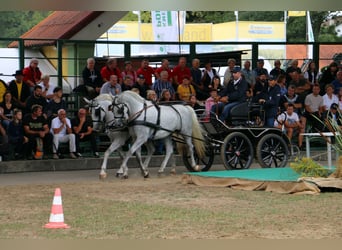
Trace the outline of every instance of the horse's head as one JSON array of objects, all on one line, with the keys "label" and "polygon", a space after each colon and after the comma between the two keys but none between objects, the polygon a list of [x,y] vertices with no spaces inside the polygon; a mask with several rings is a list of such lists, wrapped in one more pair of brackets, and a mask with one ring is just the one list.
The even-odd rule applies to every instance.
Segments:
[{"label": "horse's head", "polygon": [[85,99],[86,102],[88,103],[89,111],[91,115],[93,123],[93,130],[98,132],[104,130],[104,126],[106,118],[106,105],[103,105],[103,102],[99,101],[95,99],[89,100]]},{"label": "horse's head", "polygon": [[117,127],[122,127],[126,125],[129,118],[129,110],[126,104],[119,101],[117,97],[114,97],[114,99],[112,105],[112,109],[114,116],[114,126]]}]

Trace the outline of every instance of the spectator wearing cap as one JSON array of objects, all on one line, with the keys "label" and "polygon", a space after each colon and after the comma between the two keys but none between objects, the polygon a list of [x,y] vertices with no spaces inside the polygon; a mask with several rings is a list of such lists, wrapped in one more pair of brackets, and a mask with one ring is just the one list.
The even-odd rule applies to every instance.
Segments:
[{"label": "spectator wearing cap", "polygon": [[87,95],[88,98],[92,99],[98,95],[103,84],[103,80],[100,72],[95,66],[96,63],[94,58],[88,58],[86,67],[83,69],[82,74],[83,83],[85,87],[85,91]]},{"label": "spectator wearing cap", "polygon": [[232,71],[233,75],[233,80],[229,82],[227,86],[220,92],[220,96],[214,101],[218,102],[217,104],[213,105],[211,111],[214,113],[218,112],[219,119],[224,122],[229,122],[230,114],[230,110],[235,106],[241,103],[246,101],[246,92],[248,88],[248,84],[242,76],[241,69],[239,66],[235,66]]},{"label": "spectator wearing cap", "polygon": [[342,125],[341,118],[342,120],[341,113],[341,112],[337,103],[332,103],[328,112],[327,117],[328,118],[330,122],[335,122],[342,130]]},{"label": "spectator wearing cap", "polygon": [[58,86],[54,88],[53,92],[54,94],[52,98],[48,103],[45,108],[44,112],[47,116],[48,124],[50,124],[51,120],[56,117],[57,117],[58,110],[62,109],[67,110],[67,106],[66,102],[63,98],[63,89],[60,87]]},{"label": "spectator wearing cap", "polygon": [[124,69],[121,73],[122,77],[122,79],[125,79],[125,76],[130,76],[134,84],[137,80],[137,73],[134,69],[131,61],[126,61],[124,64]]},{"label": "spectator wearing cap", "polygon": [[169,66],[169,60],[167,59],[162,59],[161,64],[162,65],[155,70],[155,74],[156,80],[161,78],[160,73],[163,71],[167,71],[168,73],[168,81],[172,83],[173,79],[172,70]]},{"label": "spectator wearing cap", "polygon": [[173,87],[171,81],[170,83],[168,73],[166,70],[160,72],[160,79],[157,79],[154,83],[152,87],[152,89],[156,92],[158,100],[160,99],[163,91],[165,89],[169,90],[169,91],[171,95],[171,99],[174,100],[175,98],[175,91]]},{"label": "spectator wearing cap", "polygon": [[144,75],[141,74],[137,76],[137,81],[133,84],[133,88],[137,88],[139,91],[139,95],[146,99],[147,90],[149,90],[149,88],[145,83],[145,79]]},{"label": "spectator wearing cap", "polygon": [[114,96],[115,96],[121,93],[122,91],[121,85],[119,84],[117,75],[111,75],[108,82],[104,83],[102,87],[101,86],[100,94],[110,94]]},{"label": "spectator wearing cap", "polygon": [[28,66],[23,69],[24,81],[30,88],[31,92],[33,91],[33,87],[41,82],[41,79],[42,73],[39,68],[38,65],[39,63],[37,58],[32,58],[30,61],[29,66]]},{"label": "spectator wearing cap", "polygon": [[12,75],[16,78],[10,82],[8,88],[12,95],[13,100],[16,102],[18,108],[24,110],[26,105],[26,101],[28,97],[29,97],[31,93],[30,89],[26,83],[24,81],[24,76],[22,70],[18,70]]},{"label": "spectator wearing cap", "polygon": [[190,76],[186,75],[184,75],[183,78],[182,83],[178,85],[177,90],[177,95],[178,99],[187,102],[189,102],[191,94],[192,95],[196,95],[195,89],[194,88],[191,84],[191,80]]},{"label": "spectator wearing cap", "polygon": [[145,58],[146,59],[143,59],[141,63],[141,67],[137,70],[137,74],[140,75],[140,74],[144,75],[145,80],[145,84],[150,88],[152,87],[152,76],[156,75],[155,74],[155,70],[151,67],[149,65],[149,60]]},{"label": "spectator wearing cap", "polygon": [[181,83],[182,84],[184,76],[190,77],[190,82],[192,82],[191,71],[189,67],[187,67],[187,61],[186,57],[180,57],[178,61],[178,65],[175,66],[173,70],[173,86],[176,91],[178,87]]},{"label": "spectator wearing cap", "polygon": [[274,126],[274,122],[278,112],[280,99],[280,86],[277,84],[276,77],[272,75],[270,75],[267,83],[263,90],[258,94],[255,98],[259,104],[263,105],[263,107],[265,111],[265,124],[263,124],[267,127],[272,127]]}]

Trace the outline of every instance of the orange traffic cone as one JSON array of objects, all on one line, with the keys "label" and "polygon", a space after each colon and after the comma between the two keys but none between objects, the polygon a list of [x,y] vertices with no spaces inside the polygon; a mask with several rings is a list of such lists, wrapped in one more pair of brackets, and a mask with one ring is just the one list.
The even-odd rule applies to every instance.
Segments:
[{"label": "orange traffic cone", "polygon": [[61,192],[60,188],[56,188],[53,200],[49,222],[50,223],[45,224],[44,228],[51,228],[55,229],[60,228],[69,228],[71,227],[64,223],[64,217],[62,203]]}]

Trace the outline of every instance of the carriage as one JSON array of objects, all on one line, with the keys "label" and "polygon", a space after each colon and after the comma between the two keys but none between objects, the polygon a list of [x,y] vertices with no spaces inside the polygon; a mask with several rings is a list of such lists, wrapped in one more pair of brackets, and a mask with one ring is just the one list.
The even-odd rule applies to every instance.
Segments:
[{"label": "carriage", "polygon": [[[173,152],[173,146],[172,139],[187,146],[178,148],[182,156],[184,164],[189,171],[208,171],[213,164],[216,151],[220,151],[222,161],[226,169],[245,169],[249,168],[255,157],[262,167],[284,167],[287,163],[289,152],[288,148],[289,142],[280,129],[262,127],[263,110],[260,106],[247,103],[242,103],[231,109],[232,119],[229,126],[219,120],[215,113],[208,114],[204,111],[196,110],[196,112],[189,106],[180,103],[164,105],[158,105],[145,100],[135,93],[126,91],[116,97],[111,97],[103,104],[89,102],[92,109],[93,120],[105,121],[107,129],[112,130],[111,135],[113,142],[109,149],[105,152],[104,160],[101,168],[102,174],[105,174],[107,159],[112,151],[120,148],[129,137],[133,137],[133,144],[123,157],[123,161],[117,173],[127,177],[127,160],[135,153],[141,167],[144,177],[149,177],[147,168],[153,152],[153,140],[164,138],[166,149],[165,157],[158,172],[162,173]],[[140,150],[143,144],[147,145],[148,155],[143,163]]]},{"label": "carriage", "polygon": [[[278,128],[267,128],[263,127],[264,111],[261,105],[255,104],[248,102],[244,102],[234,107],[231,111],[231,117],[228,125],[219,120],[216,114],[212,113],[208,114],[203,110],[197,110],[198,118],[201,124],[205,134],[206,146],[206,154],[202,159],[196,158],[197,163],[201,166],[201,171],[208,171],[213,163],[215,155],[219,152],[224,166],[227,170],[238,169],[249,169],[255,158],[262,168],[280,167],[284,167],[288,160],[290,154],[289,149],[290,143],[287,136]],[[183,153],[183,162],[189,171],[195,171],[188,162],[188,156]]]}]

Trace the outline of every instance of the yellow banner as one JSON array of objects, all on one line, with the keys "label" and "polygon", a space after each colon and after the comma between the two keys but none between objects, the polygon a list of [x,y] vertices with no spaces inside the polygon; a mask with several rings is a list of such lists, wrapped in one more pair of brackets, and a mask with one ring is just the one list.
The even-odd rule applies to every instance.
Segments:
[{"label": "yellow banner", "polygon": [[288,11],[288,16],[290,17],[294,17],[305,16],[306,14],[306,12],[304,11]]}]

